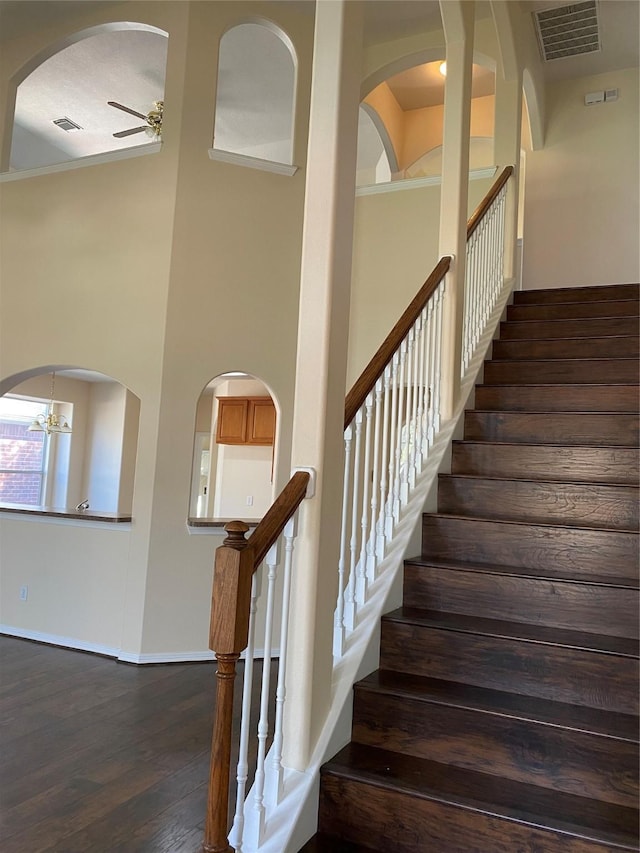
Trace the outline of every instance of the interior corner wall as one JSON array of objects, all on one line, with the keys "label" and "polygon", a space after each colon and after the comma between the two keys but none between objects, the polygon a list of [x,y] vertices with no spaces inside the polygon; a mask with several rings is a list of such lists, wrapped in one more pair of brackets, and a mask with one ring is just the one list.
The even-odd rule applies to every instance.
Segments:
[{"label": "interior corner wall", "polygon": [[[545,148],[527,154],[524,230],[523,286],[530,289],[632,282],[639,281],[638,235],[640,231],[639,204],[639,182],[638,67],[625,70],[550,84],[546,90],[547,128]],[[612,88],[619,89],[619,100],[586,106],[583,98],[587,93]]]}]

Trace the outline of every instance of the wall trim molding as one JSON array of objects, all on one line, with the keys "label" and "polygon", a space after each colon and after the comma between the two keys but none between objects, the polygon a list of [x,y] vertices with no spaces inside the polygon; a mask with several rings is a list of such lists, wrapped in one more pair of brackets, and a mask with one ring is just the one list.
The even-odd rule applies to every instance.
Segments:
[{"label": "wall trim molding", "polygon": [[[113,658],[120,662],[138,665],[154,664],[210,662],[215,661],[215,654],[210,650],[199,650],[180,652],[133,653],[95,643],[86,642],[74,638],[21,628],[0,623],[0,635],[29,640],[68,649],[92,653],[102,656]],[[264,649],[256,649],[254,653],[256,658],[264,659]],[[272,649],[272,658],[279,658],[279,649]],[[247,655],[244,651],[240,656],[243,661]]]},{"label": "wall trim molding", "polygon": [[[362,186],[356,188],[356,197],[408,190],[431,186],[440,186],[442,182],[442,176],[440,175],[409,179],[402,179],[394,181],[371,185]],[[489,178],[493,178],[499,169],[493,166],[485,168],[472,170],[469,173],[469,180],[475,180]]]},{"label": "wall trim molding", "polygon": [[89,652],[113,658],[118,658],[119,653],[119,649],[95,643],[90,643],[79,640],[75,638],[26,629],[21,628],[0,623],[0,634],[34,641],[49,645],[53,645],[75,650]]},{"label": "wall trim molding", "polygon": [[298,166],[283,163],[231,152],[216,148],[209,148],[208,155],[211,160],[247,167],[286,176],[293,176],[298,170]]},{"label": "wall trim molding", "polygon": [[72,160],[31,169],[19,170],[0,174],[0,183],[4,183],[19,180],[92,166],[158,153],[162,147],[162,141],[154,141],[140,146],[88,156]]}]

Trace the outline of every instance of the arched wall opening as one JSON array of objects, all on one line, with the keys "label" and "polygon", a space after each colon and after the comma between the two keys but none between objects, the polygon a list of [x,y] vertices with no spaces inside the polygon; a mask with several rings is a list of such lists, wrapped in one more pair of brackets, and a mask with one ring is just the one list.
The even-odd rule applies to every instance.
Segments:
[{"label": "arched wall opening", "polygon": [[219,375],[210,381],[204,389],[197,403],[189,513],[189,517],[197,518],[260,520],[275,498],[275,470],[279,409],[276,399],[264,382],[249,374],[234,371]]},{"label": "arched wall opening", "polygon": [[[51,365],[6,378],[0,385],[0,504],[23,504],[32,508],[47,506],[71,510],[85,501],[94,512],[131,514],[132,509],[138,439],[140,399],[114,378],[90,370]],[[70,433],[50,433],[29,429],[35,420],[42,422],[51,410],[61,423],[66,419],[71,429]]]},{"label": "arched wall opening", "polygon": [[294,127],[297,72],[297,57],[293,44],[285,32],[270,21],[257,19],[236,24],[222,35],[219,47],[218,71],[213,148],[219,150],[285,164],[293,164]]},{"label": "arched wall opening", "polygon": [[[441,169],[434,170],[440,158],[437,153],[443,142],[444,102],[446,75],[443,71],[444,47],[427,51],[397,60],[370,76],[363,87],[364,92],[374,81],[378,83],[367,92],[362,105],[373,118],[383,147],[390,161],[391,181],[440,175]],[[472,72],[471,130],[472,146],[470,169],[484,168],[493,165],[493,140],[495,121],[495,60],[476,52]],[[367,167],[360,170],[358,183],[361,187],[369,177],[369,184],[381,183],[370,161],[361,160]],[[359,152],[365,148],[360,142],[365,130],[362,124],[359,136]]]},{"label": "arched wall opening", "polygon": [[[157,139],[145,119],[156,101],[163,101],[168,39],[168,33],[156,27],[141,23],[115,22],[85,29],[51,45],[29,60],[12,79],[9,99],[11,138],[5,141],[1,170],[17,171],[54,165],[86,157],[144,145]],[[108,105],[110,100],[134,111],[134,115]],[[124,132],[128,134],[117,138],[112,134]]]}]

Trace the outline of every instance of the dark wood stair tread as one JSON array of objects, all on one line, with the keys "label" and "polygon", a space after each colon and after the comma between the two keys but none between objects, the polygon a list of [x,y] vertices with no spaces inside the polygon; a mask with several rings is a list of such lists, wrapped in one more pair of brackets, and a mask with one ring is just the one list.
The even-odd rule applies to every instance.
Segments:
[{"label": "dark wood stair tread", "polygon": [[383,622],[392,622],[408,624],[420,627],[507,639],[513,639],[524,642],[555,646],[629,658],[634,660],[640,657],[637,641],[625,638],[553,628],[528,623],[514,622],[407,607],[401,607],[382,616]]},{"label": "dark wood stair tread", "polygon": [[572,731],[587,732],[635,743],[639,742],[638,720],[636,716],[506,692],[455,682],[387,670],[377,670],[357,683],[354,689],[392,695],[402,700],[411,699],[527,720]]},{"label": "dark wood stair tread", "polygon": [[571,572],[565,569],[561,569],[556,572],[519,566],[496,565],[435,559],[418,555],[404,560],[405,564],[486,574],[504,575],[542,580],[550,580],[571,583],[627,589],[631,591],[640,589],[640,579],[636,577],[622,576],[588,575]]},{"label": "dark wood stair tread", "polygon": [[300,849],[299,853],[383,853],[375,848],[367,847],[322,833],[317,833]]},{"label": "dark wood stair tread", "polygon": [[594,301],[617,300],[623,298],[637,299],[640,295],[640,283],[618,283],[603,285],[590,285],[571,287],[547,288],[532,288],[514,291],[514,304],[545,304],[558,302],[562,303],[585,300]]},{"label": "dark wood stair tread", "polygon": [[623,807],[513,781],[508,782],[481,772],[462,769],[351,742],[321,769],[322,776],[335,776],[380,788],[404,793],[410,797],[434,800],[460,808],[570,835],[604,841],[615,849],[637,850],[637,811]]},{"label": "dark wood stair tread", "polygon": [[439,474],[441,478],[477,481],[508,482],[516,480],[520,483],[530,483],[538,485],[548,484],[550,486],[566,485],[584,488],[592,487],[596,489],[626,489],[638,491],[638,485],[631,483],[601,482],[586,482],[578,480],[573,480],[568,476],[558,479],[548,479],[544,477],[518,476],[479,474],[462,472]]},{"label": "dark wood stair tread", "polygon": [[484,522],[496,524],[515,525],[520,525],[528,527],[544,528],[565,529],[579,531],[598,531],[615,533],[634,534],[638,533],[638,529],[626,529],[612,528],[604,526],[582,526],[575,523],[573,521],[565,523],[555,522],[548,522],[537,520],[530,521],[511,519],[487,518],[480,516],[469,515],[448,512],[444,513],[424,513],[423,518],[437,518],[467,520],[478,522]]}]

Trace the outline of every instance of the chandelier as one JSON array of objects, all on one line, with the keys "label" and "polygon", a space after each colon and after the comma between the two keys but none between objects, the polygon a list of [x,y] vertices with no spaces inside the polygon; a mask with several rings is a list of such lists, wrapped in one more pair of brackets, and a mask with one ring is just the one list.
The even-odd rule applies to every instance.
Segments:
[{"label": "chandelier", "polygon": [[54,410],[54,397],[55,371],[51,375],[51,386],[50,399],[47,412],[37,415],[27,429],[30,431],[39,431],[46,432],[48,435],[61,433],[68,434],[72,432],[72,429],[64,415],[58,415]]}]

